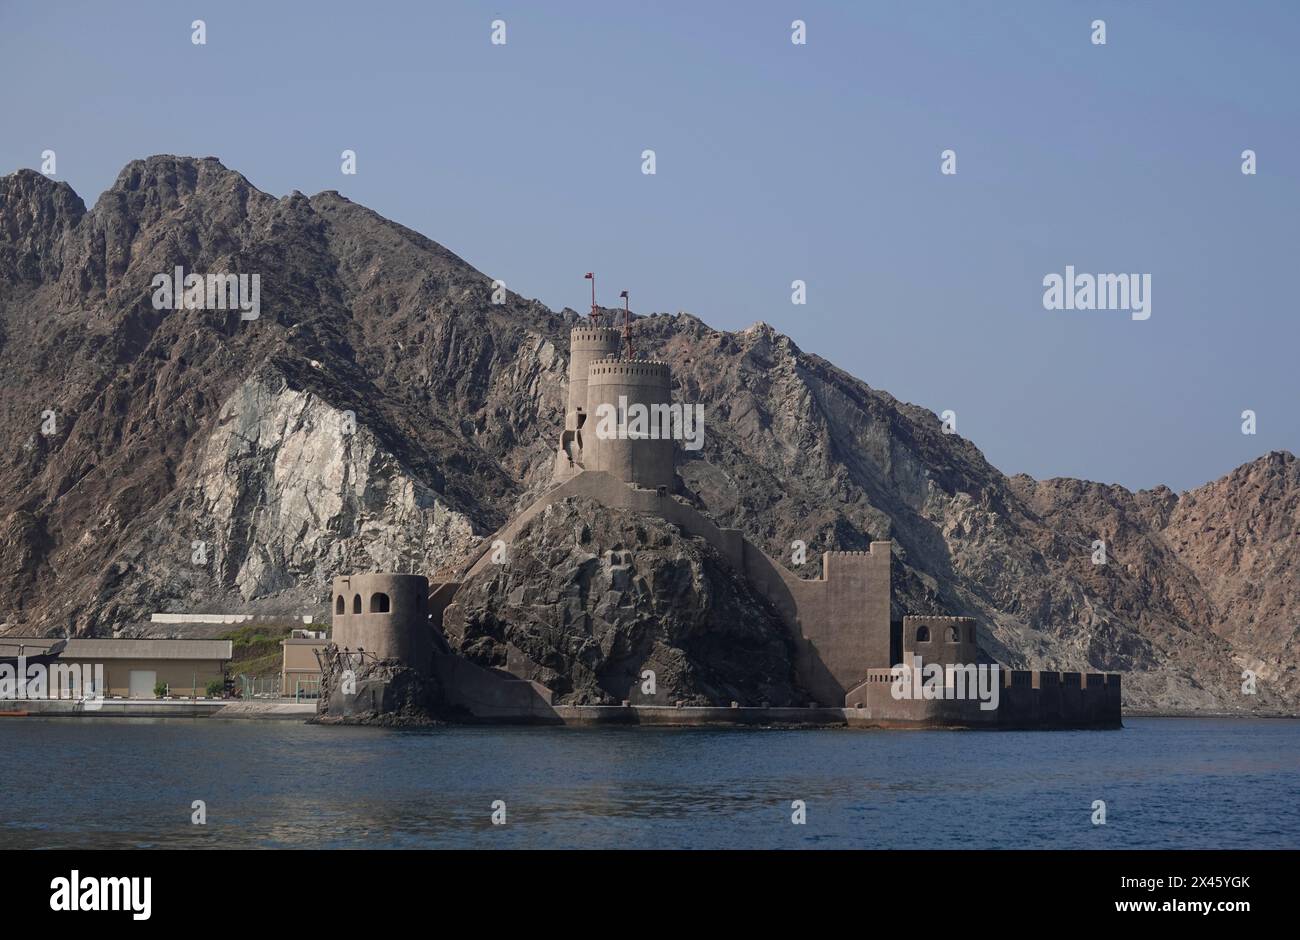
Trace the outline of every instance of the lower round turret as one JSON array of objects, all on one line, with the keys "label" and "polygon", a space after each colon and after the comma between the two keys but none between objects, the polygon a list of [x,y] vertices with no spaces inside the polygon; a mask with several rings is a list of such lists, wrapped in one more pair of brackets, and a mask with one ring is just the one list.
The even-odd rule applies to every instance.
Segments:
[{"label": "lower round turret", "polygon": [[429,672],[432,656],[432,637],[428,614],[428,582],[425,576],[403,574],[369,573],[334,577],[332,587],[332,642],[338,647],[355,653],[360,650],[379,659],[395,660],[423,675]]}]

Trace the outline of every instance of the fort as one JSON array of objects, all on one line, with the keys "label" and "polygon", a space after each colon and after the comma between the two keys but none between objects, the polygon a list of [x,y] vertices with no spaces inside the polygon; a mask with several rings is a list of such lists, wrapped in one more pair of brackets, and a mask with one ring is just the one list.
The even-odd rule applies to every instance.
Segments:
[{"label": "fort", "polygon": [[[824,551],[820,578],[802,579],[765,554],[736,529],[722,528],[675,493],[675,441],[661,437],[595,434],[596,416],[620,406],[640,405],[651,411],[672,406],[671,370],[667,362],[619,356],[621,343],[630,347],[630,333],[599,324],[594,316],[571,330],[567,401],[550,488],[480,544],[477,552],[437,580],[411,574],[373,573],[336,576],[332,586],[333,635],[327,654],[337,666],[354,667],[362,683],[346,692],[336,683],[321,697],[321,714],[341,718],[366,710],[377,711],[410,693],[397,675],[403,669],[434,681],[445,703],[471,721],[699,723],[708,721],[830,723],[867,727],[1012,727],[1120,727],[1120,675],[997,669],[997,708],[983,708],[977,695],[900,696],[895,688],[897,663],[942,667],[993,664],[979,650],[975,619],[949,616],[904,616],[901,623],[891,622],[891,541],[873,541],[866,551]],[[580,496],[609,508],[653,515],[712,545],[732,571],[772,605],[788,633],[794,653],[795,679],[816,704],[808,708],[678,708],[666,700],[610,707],[559,705],[547,687],[504,670],[481,667],[456,652],[457,589],[493,562],[492,545],[510,542],[550,504]],[[942,668],[945,684],[964,671]]]}]

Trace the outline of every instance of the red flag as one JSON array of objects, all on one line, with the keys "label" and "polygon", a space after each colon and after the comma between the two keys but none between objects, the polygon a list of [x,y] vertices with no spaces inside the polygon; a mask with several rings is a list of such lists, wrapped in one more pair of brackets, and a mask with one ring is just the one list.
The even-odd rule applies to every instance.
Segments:
[{"label": "red flag", "polygon": [[625,290],[621,292],[619,296],[623,298],[628,298],[628,291]]},{"label": "red flag", "polygon": [[590,272],[584,275],[584,279],[594,279],[594,274]]}]

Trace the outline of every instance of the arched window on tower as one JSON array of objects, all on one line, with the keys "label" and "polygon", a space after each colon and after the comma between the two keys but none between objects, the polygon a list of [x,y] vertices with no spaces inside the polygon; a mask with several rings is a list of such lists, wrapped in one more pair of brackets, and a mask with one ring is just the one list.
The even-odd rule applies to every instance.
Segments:
[{"label": "arched window on tower", "polygon": [[353,606],[353,613],[358,614],[362,613],[362,603],[360,595],[356,594],[354,597]]},{"label": "arched window on tower", "polygon": [[376,592],[371,595],[370,602],[370,613],[390,613],[390,602],[389,597],[386,593]]},{"label": "arched window on tower", "polygon": [[341,594],[336,597],[335,610],[336,615],[343,615],[346,611],[346,603],[344,598]]},{"label": "arched window on tower", "polygon": [[916,642],[921,643],[930,641],[930,634],[928,626],[922,625],[916,630]]},{"label": "arched window on tower", "polygon": [[959,628],[955,625],[950,628],[950,642],[956,644],[960,642]]}]

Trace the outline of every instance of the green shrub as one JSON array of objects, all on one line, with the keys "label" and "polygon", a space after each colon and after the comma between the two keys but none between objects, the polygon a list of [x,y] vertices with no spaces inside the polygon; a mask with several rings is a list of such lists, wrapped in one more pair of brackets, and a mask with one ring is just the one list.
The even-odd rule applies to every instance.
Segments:
[{"label": "green shrub", "polygon": [[154,691],[155,697],[160,699],[164,697],[167,693],[168,688],[165,682],[160,681],[155,684]]},{"label": "green shrub", "polygon": [[224,681],[219,679],[214,679],[207,684],[206,691],[207,697],[212,698],[220,697],[224,691]]}]

